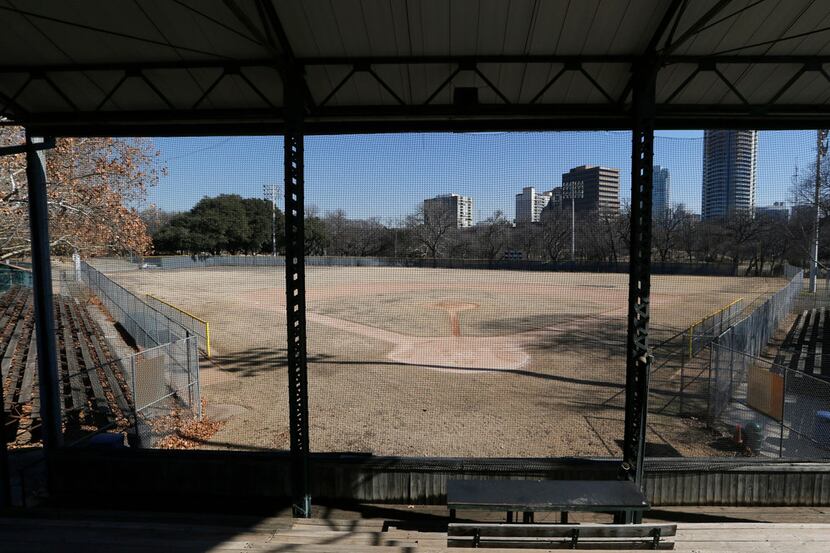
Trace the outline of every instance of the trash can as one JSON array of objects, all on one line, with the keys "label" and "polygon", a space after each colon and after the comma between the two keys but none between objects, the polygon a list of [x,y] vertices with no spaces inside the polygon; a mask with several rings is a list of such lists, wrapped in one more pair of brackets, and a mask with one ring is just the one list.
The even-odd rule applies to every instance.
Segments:
[{"label": "trash can", "polygon": [[814,424],[814,439],[819,445],[826,446],[830,446],[830,411],[822,410],[815,413]]},{"label": "trash can", "polygon": [[754,455],[758,455],[760,453],[764,439],[763,431],[760,425],[754,422],[750,422],[743,427],[743,439],[745,447],[751,451]]}]

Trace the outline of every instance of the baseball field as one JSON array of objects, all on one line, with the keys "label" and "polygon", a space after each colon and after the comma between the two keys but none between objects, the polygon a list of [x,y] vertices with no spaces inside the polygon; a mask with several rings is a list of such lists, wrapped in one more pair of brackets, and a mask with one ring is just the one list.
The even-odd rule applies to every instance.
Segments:
[{"label": "baseball field", "polygon": [[[307,301],[311,450],[401,455],[502,457],[619,455],[623,426],[627,274],[565,273],[409,268],[307,267]],[[288,409],[285,352],[284,273],[280,267],[216,268],[112,272],[109,276],[134,292],[152,294],[210,322],[214,357],[202,363],[202,392],[208,403],[208,414],[228,421],[205,447],[258,450],[288,448]],[[652,344],[658,343],[741,297],[746,305],[783,287],[784,279],[686,276],[653,276],[652,281]],[[674,409],[656,409],[649,419],[648,445],[656,455],[724,455],[719,438],[694,418],[676,416]],[[679,375],[670,368],[653,377],[654,402],[669,403]]]}]

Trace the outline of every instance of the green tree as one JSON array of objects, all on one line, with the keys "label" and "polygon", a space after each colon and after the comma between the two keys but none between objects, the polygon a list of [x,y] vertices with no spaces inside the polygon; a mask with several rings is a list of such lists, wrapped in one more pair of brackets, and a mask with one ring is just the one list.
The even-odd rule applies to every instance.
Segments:
[{"label": "green tree", "polygon": [[[272,253],[272,247],[272,207],[272,203],[268,200],[253,198],[247,198],[242,200],[246,215],[248,226],[250,230],[250,237],[245,249],[249,253]],[[276,209],[275,216],[275,222],[277,245],[277,250],[281,251],[284,240],[284,219],[281,210]]]},{"label": "green tree", "polygon": [[191,211],[191,215],[195,217],[193,230],[209,238],[211,247],[206,248],[212,253],[218,254],[224,251],[235,253],[242,252],[249,241],[251,233],[241,196],[223,194],[216,197],[206,197],[199,201]]}]

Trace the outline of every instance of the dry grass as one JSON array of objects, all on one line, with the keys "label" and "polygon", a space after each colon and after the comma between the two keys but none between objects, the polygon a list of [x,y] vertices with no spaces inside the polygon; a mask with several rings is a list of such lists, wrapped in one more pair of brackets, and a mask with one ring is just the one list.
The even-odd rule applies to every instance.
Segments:
[{"label": "dry grass", "polygon": [[[362,451],[380,454],[454,456],[596,456],[619,455],[622,433],[625,325],[627,275],[389,268],[309,268],[307,274],[311,448],[316,451]],[[210,440],[211,447],[286,448],[288,420],[285,356],[284,275],[281,268],[213,268],[113,273],[112,277],[136,292],[151,293],[210,321],[215,359],[203,366],[203,393],[216,409],[234,412]],[[652,283],[653,341],[660,341],[740,296],[749,302],[782,287],[783,280],[721,277],[655,276]],[[669,411],[651,416],[648,441],[660,451],[685,455],[719,455],[719,439],[694,420],[677,418]],[[657,402],[677,389],[675,374],[660,374],[653,395]],[[447,304],[475,304],[475,308],[454,311],[457,322],[446,308]]]}]

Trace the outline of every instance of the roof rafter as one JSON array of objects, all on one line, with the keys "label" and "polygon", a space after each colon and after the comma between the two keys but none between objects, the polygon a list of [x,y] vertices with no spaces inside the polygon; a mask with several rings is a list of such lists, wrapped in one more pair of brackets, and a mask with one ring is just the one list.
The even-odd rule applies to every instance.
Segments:
[{"label": "roof rafter", "polygon": [[[286,69],[292,73],[292,77],[297,79],[302,90],[302,94],[309,109],[314,109],[315,105],[315,101],[308,85],[304,77],[302,67],[297,64],[290,42],[286,34],[280,18],[274,7],[272,0],[257,0],[257,7],[264,26],[269,30],[269,42],[273,48],[279,48],[280,53],[276,54],[281,57]],[[271,37],[272,33],[276,38],[276,44]],[[289,82],[284,78],[283,83]]]}]

